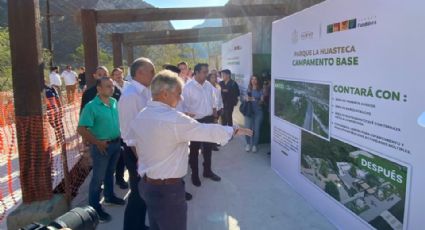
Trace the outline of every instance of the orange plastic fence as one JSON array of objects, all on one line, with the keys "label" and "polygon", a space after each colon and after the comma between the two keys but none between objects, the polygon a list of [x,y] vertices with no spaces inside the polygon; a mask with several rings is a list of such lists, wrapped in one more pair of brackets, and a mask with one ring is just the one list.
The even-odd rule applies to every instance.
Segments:
[{"label": "orange plastic fence", "polygon": [[[80,186],[87,176],[90,169],[87,163],[82,158],[85,151],[85,147],[82,142],[81,137],[76,132],[79,116],[81,94],[77,92],[73,103],[64,103],[65,98],[63,93],[61,99],[51,98],[45,98],[45,115],[37,117],[19,117],[15,118],[14,112],[13,97],[12,93],[4,93],[0,92],[0,229],[6,229],[5,224],[7,215],[22,202],[22,194],[20,178],[27,178],[22,182],[30,185],[25,194],[26,201],[31,201],[50,196],[53,192],[66,193],[70,196],[74,196]],[[20,148],[24,147],[27,151],[32,151],[38,154],[33,154],[36,164],[26,164],[23,162],[33,162],[26,159],[19,159],[17,136],[17,129],[26,135],[21,135]],[[44,183],[51,184],[49,191],[39,191],[40,187],[38,183]],[[46,182],[39,181],[37,177],[43,177],[44,172],[50,174],[51,180]],[[21,173],[19,161],[24,168]],[[38,167],[37,173],[33,173],[35,167]],[[44,167],[41,171],[39,167]],[[44,123],[43,127],[39,126]],[[25,176],[21,175],[22,172]]]}]

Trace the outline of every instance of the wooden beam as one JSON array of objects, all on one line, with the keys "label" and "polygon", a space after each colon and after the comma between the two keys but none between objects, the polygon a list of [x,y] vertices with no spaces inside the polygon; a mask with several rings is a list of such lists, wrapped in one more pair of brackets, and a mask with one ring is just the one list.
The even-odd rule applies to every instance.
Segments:
[{"label": "wooden beam", "polygon": [[236,33],[243,33],[247,32],[247,27],[244,25],[236,25],[238,26],[216,27],[211,27],[196,29],[174,30],[151,31],[147,32],[141,32],[123,33],[123,43],[130,43],[135,42],[152,39],[173,38],[196,37],[215,35],[226,35]]},{"label": "wooden beam", "polygon": [[133,44],[126,44],[125,47],[126,47],[127,57],[127,66],[130,66],[134,60],[134,53]]},{"label": "wooden beam", "polygon": [[287,7],[283,4],[262,4],[260,5],[228,5],[220,7],[205,7],[183,8],[149,8],[139,9],[101,10],[97,11],[97,23],[123,23],[143,21],[156,21],[179,20],[214,18],[248,17],[253,16],[280,16],[286,15]]},{"label": "wooden beam", "polygon": [[48,136],[43,119],[45,114],[42,105],[44,101],[44,68],[43,57],[41,49],[41,40],[39,0],[14,0],[8,2],[8,17],[12,67],[13,86],[19,159],[20,173],[20,181],[21,185],[23,202],[28,203],[36,201],[49,200],[52,196],[51,164],[47,136]]},{"label": "wooden beam", "polygon": [[192,36],[180,37],[177,38],[173,37],[166,37],[155,39],[144,39],[132,42],[133,47],[134,46],[151,45],[159,45],[172,44],[191,43],[206,42],[227,40],[232,35],[226,35],[221,34],[217,35]]},{"label": "wooden beam", "polygon": [[89,87],[95,84],[95,79],[94,81],[93,74],[95,73],[96,69],[99,64],[98,59],[98,47],[96,27],[97,24],[96,19],[96,11],[91,9],[81,9],[81,19],[83,39],[84,53],[84,57],[86,70],[86,74],[87,86]]},{"label": "wooden beam", "polygon": [[122,54],[122,48],[123,38],[122,34],[117,33],[113,33],[115,34],[112,34],[112,40],[113,58],[113,63],[114,67],[118,67],[122,66],[123,61]]}]

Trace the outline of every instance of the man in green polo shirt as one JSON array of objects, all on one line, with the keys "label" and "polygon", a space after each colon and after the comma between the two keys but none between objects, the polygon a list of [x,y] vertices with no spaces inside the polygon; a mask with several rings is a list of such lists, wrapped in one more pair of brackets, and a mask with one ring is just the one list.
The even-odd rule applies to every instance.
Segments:
[{"label": "man in green polo shirt", "polygon": [[110,78],[102,77],[96,81],[98,95],[85,106],[81,114],[77,131],[84,139],[90,142],[90,153],[92,158],[93,166],[92,178],[89,187],[89,204],[96,210],[100,217],[100,221],[105,222],[110,220],[111,216],[105,212],[100,204],[101,185],[104,183],[104,194],[105,200],[104,204],[108,204],[125,205],[125,201],[115,196],[113,188],[113,176],[120,153],[120,136],[119,121],[117,107],[117,101],[112,97],[114,90],[113,82]]}]

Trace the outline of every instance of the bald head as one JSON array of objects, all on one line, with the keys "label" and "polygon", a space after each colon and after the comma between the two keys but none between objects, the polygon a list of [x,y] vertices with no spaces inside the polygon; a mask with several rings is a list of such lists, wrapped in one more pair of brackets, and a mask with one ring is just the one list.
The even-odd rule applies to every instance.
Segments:
[{"label": "bald head", "polygon": [[150,86],[152,80],[155,74],[155,69],[154,65],[150,59],[143,57],[137,59],[132,63],[130,68],[130,72],[132,79],[147,87]]}]

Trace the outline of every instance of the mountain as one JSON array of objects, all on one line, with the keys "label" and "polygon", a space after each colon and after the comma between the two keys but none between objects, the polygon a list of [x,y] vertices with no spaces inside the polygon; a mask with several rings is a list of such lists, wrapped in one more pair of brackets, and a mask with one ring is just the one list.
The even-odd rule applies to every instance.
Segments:
[{"label": "mountain", "polygon": [[[56,65],[60,64],[63,65],[73,61],[70,55],[74,53],[76,48],[82,44],[82,38],[81,27],[78,23],[80,8],[103,10],[101,9],[125,9],[148,8],[152,8],[153,6],[141,0],[65,0],[55,1],[50,0],[51,25],[53,49],[53,57]],[[97,26],[99,47],[111,53],[112,47],[111,42],[106,39],[106,35],[115,32],[130,32],[154,30],[174,29],[169,21],[162,21],[160,22],[145,22],[114,24],[102,24]],[[40,0],[41,27],[43,38],[43,47],[47,47],[47,36],[45,14],[46,16],[46,0]],[[7,0],[0,0],[0,26],[7,26]],[[80,65],[81,63],[74,63]]]},{"label": "mountain", "polygon": [[[222,41],[216,41],[218,42],[198,43],[192,43],[188,45],[192,48],[193,48],[197,58],[208,59],[209,55],[215,55],[217,52],[216,47],[219,46],[221,47]],[[196,29],[208,27],[220,27],[224,24],[222,19],[207,19],[202,23],[191,28]]]},{"label": "mountain", "polygon": [[193,27],[191,28],[196,28],[213,27],[221,27],[223,24],[223,20],[221,19],[205,19],[203,23],[200,24]]}]

